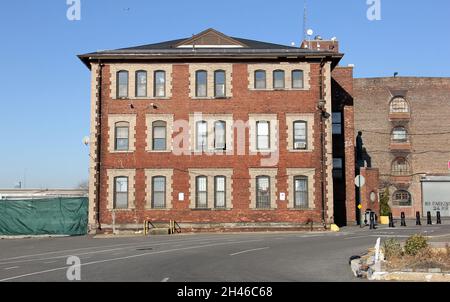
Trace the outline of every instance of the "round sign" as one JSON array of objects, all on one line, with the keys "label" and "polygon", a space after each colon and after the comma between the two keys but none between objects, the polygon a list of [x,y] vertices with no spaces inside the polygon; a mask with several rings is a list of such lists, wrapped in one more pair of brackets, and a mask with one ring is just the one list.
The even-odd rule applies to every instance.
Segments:
[{"label": "round sign", "polygon": [[376,200],[376,193],[375,192],[371,192],[370,194],[370,198],[371,202],[375,202]]},{"label": "round sign", "polygon": [[365,185],[365,181],[366,181],[364,177],[360,175],[358,175],[355,179],[355,183],[358,188],[360,188],[364,186]]}]

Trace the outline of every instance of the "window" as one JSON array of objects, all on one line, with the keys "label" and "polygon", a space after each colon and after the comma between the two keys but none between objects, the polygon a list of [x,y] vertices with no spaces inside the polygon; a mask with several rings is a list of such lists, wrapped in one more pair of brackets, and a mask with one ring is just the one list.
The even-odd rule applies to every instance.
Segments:
[{"label": "window", "polygon": [[332,127],[333,135],[341,135],[342,133],[342,113],[340,112],[333,112],[332,115]]},{"label": "window", "polygon": [[153,130],[152,138],[153,136],[152,148],[153,150],[158,151],[163,151],[167,149],[166,143],[167,141],[167,126],[166,122],[162,121],[154,121],[152,125]]},{"label": "window", "polygon": [[411,206],[411,195],[409,192],[402,190],[398,191],[396,191],[393,196],[393,205],[398,206]]},{"label": "window", "polygon": [[136,89],[135,94],[136,92],[136,97],[146,97],[147,95],[147,72],[145,71],[137,71],[136,74]]},{"label": "window", "polygon": [[165,71],[155,71],[154,76],[154,97],[165,97],[166,95],[166,75]]},{"label": "window", "polygon": [[117,98],[127,98],[128,96],[128,80],[129,82],[128,75],[128,71],[119,71],[117,74]]},{"label": "window", "polygon": [[295,192],[294,207],[297,208],[308,208],[308,178],[304,176],[298,176],[294,178],[294,184]]},{"label": "window", "polygon": [[197,132],[196,141],[196,149],[199,151],[203,151],[207,150],[207,122],[205,121],[198,121],[196,125],[196,134]]},{"label": "window", "polygon": [[129,149],[129,123],[127,122],[119,122],[115,124],[115,151],[128,151]]},{"label": "window", "polygon": [[256,123],[257,139],[257,150],[266,150],[270,149],[270,122],[266,121],[259,121]]},{"label": "window", "polygon": [[294,149],[297,150],[306,150],[307,148],[307,122],[303,121],[295,121],[294,124]]},{"label": "window", "polygon": [[304,74],[302,70],[293,70],[292,73],[292,88],[295,89],[303,89],[304,87]]},{"label": "window", "polygon": [[398,158],[396,159],[395,159],[392,165],[392,174],[395,176],[406,176],[410,173],[409,169],[409,165],[406,159],[404,158]]},{"label": "window", "polygon": [[207,177],[205,176],[198,176],[196,179],[196,207],[199,208],[207,208],[208,204],[207,199]]},{"label": "window", "polygon": [[271,207],[270,192],[270,177],[266,176],[260,176],[256,178],[256,208],[265,208],[267,209]]},{"label": "window", "polygon": [[225,97],[226,95],[225,85],[226,77],[225,71],[221,70],[217,70],[219,71],[215,71],[214,76],[215,86],[214,88],[215,92],[215,96],[216,98]]},{"label": "window", "polygon": [[207,72],[203,70],[201,70],[196,72],[196,97],[207,97]]},{"label": "window", "polygon": [[215,206],[217,208],[226,208],[226,188],[225,190],[226,184],[226,177],[222,176],[216,176],[215,179]]},{"label": "window", "polygon": [[226,150],[226,122],[224,121],[216,121],[214,125],[214,148],[217,150]]},{"label": "window", "polygon": [[285,72],[282,70],[275,70],[273,73],[273,88],[276,89],[284,89],[285,87]]},{"label": "window", "polygon": [[403,142],[407,142],[408,138],[408,135],[406,129],[403,127],[397,127],[393,129],[392,136],[392,141],[395,142],[399,143]]},{"label": "window", "polygon": [[333,177],[337,179],[342,179],[343,177],[343,159],[341,158],[334,158],[333,161]]},{"label": "window", "polygon": [[390,112],[393,113],[407,113],[409,112],[409,108],[408,104],[404,98],[402,97],[396,97],[391,101],[390,108]]},{"label": "window", "polygon": [[157,176],[152,178],[152,208],[159,209],[165,208],[166,206],[166,178],[162,176]]},{"label": "window", "polygon": [[255,89],[266,89],[266,72],[263,70],[259,70],[255,71]]},{"label": "window", "polygon": [[124,209],[128,208],[128,177],[117,177],[115,178],[114,179],[114,208],[117,209]]}]

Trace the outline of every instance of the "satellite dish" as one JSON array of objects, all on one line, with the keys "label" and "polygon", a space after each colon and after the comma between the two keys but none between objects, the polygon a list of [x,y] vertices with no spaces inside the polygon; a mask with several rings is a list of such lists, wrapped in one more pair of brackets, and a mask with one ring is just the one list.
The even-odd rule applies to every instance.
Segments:
[{"label": "satellite dish", "polygon": [[82,141],[85,146],[88,146],[90,143],[90,138],[87,136],[85,136]]},{"label": "satellite dish", "polygon": [[311,36],[315,33],[314,32],[312,29],[308,29],[307,31],[307,35],[310,36]]},{"label": "satellite dish", "polygon": [[332,36],[331,41],[337,41],[337,37],[333,37]]},{"label": "satellite dish", "polygon": [[295,46],[295,42],[291,42],[291,46],[294,47]]}]

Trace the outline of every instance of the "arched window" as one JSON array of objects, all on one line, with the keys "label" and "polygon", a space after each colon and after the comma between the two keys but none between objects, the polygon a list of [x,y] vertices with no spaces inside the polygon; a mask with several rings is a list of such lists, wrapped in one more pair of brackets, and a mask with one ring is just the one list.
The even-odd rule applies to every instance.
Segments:
[{"label": "arched window", "polygon": [[119,122],[115,124],[115,135],[114,150],[117,151],[128,151],[129,149],[129,123],[127,122]]},{"label": "arched window", "polygon": [[153,137],[152,145],[152,149],[156,151],[163,151],[167,149],[167,123],[163,121],[154,121],[152,125],[152,139]]},{"label": "arched window", "polygon": [[398,190],[400,191],[396,191],[393,195],[392,201],[394,206],[411,206],[411,195],[408,191],[402,190]]},{"label": "arched window", "polygon": [[224,176],[216,176],[214,179],[214,189],[215,207],[218,208],[226,208],[226,177]]},{"label": "arched window", "polygon": [[224,70],[218,70],[214,72],[214,85],[215,97],[218,98],[225,97],[226,95],[226,74]]},{"label": "arched window", "polygon": [[203,70],[200,70],[196,72],[196,97],[207,97],[207,71]]},{"label": "arched window", "polygon": [[408,141],[408,135],[407,131],[404,127],[398,126],[400,127],[395,127],[392,132],[392,141],[397,143],[406,142]]},{"label": "arched window", "polygon": [[214,124],[214,148],[217,150],[226,150],[226,122],[224,121],[216,121]]},{"label": "arched window", "polygon": [[295,89],[303,89],[304,87],[304,72],[301,70],[293,70],[292,73],[292,88]]},{"label": "arched window", "polygon": [[114,209],[124,209],[128,208],[128,177],[115,177],[114,180]]},{"label": "arched window", "polygon": [[208,188],[207,181],[207,177],[205,176],[200,176],[196,177],[196,207],[199,208],[207,208],[208,206],[208,197],[207,186]]},{"label": "arched window", "polygon": [[294,149],[297,150],[306,150],[307,148],[307,122],[305,121],[295,121],[294,124]]},{"label": "arched window", "polygon": [[390,112],[393,113],[408,113],[409,111],[409,106],[406,100],[402,97],[396,97],[391,101],[390,106]]},{"label": "arched window", "polygon": [[198,121],[196,124],[196,149],[199,151],[203,151],[207,150],[208,144],[207,122],[205,121]]},{"label": "arched window", "polygon": [[122,70],[122,71],[117,72],[117,98],[127,98],[128,96],[128,81],[129,83],[128,71],[126,71]]},{"label": "arched window", "polygon": [[405,158],[401,157],[397,158],[396,158],[392,164],[392,174],[395,176],[406,176],[410,174],[409,164]]},{"label": "arched window", "polygon": [[266,89],[266,71],[262,70],[256,70],[255,73],[255,89]]},{"label": "arched window", "polygon": [[284,89],[285,87],[285,72],[282,70],[275,70],[273,73],[273,88],[276,89]]},{"label": "arched window", "polygon": [[154,72],[154,97],[165,97],[166,95],[166,75],[165,71],[159,70]]},{"label": "arched window", "polygon": [[305,176],[297,176],[295,177],[294,178],[294,207],[297,208],[308,208],[308,178]]},{"label": "arched window", "polygon": [[270,177],[268,176],[258,176],[256,179],[256,208],[269,209],[271,206],[270,181]]},{"label": "arched window", "polygon": [[146,97],[147,95],[147,72],[142,70],[136,72],[136,85],[135,89],[136,97]]},{"label": "arched window", "polygon": [[166,177],[162,176],[156,176],[152,178],[152,208],[158,209],[165,208],[166,206]]}]

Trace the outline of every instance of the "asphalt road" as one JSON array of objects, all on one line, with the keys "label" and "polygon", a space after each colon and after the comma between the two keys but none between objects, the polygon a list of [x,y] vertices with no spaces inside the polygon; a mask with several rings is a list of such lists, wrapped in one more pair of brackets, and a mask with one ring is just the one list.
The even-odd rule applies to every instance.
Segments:
[{"label": "asphalt road", "polygon": [[369,247],[374,246],[377,237],[405,239],[411,234],[420,233],[432,236],[432,240],[441,241],[450,240],[450,223],[441,226],[397,228],[393,229],[381,228],[372,232],[368,228],[348,227],[337,233],[255,233],[233,234],[205,234],[98,239],[87,236],[78,237],[28,239],[10,239],[0,240],[0,282],[49,281],[68,282],[67,275],[70,265],[66,264],[69,256],[77,256],[81,260],[80,277],[84,282],[111,281],[193,282],[197,281],[248,282],[275,281],[358,281],[352,274],[348,265],[349,256],[363,254]]}]

